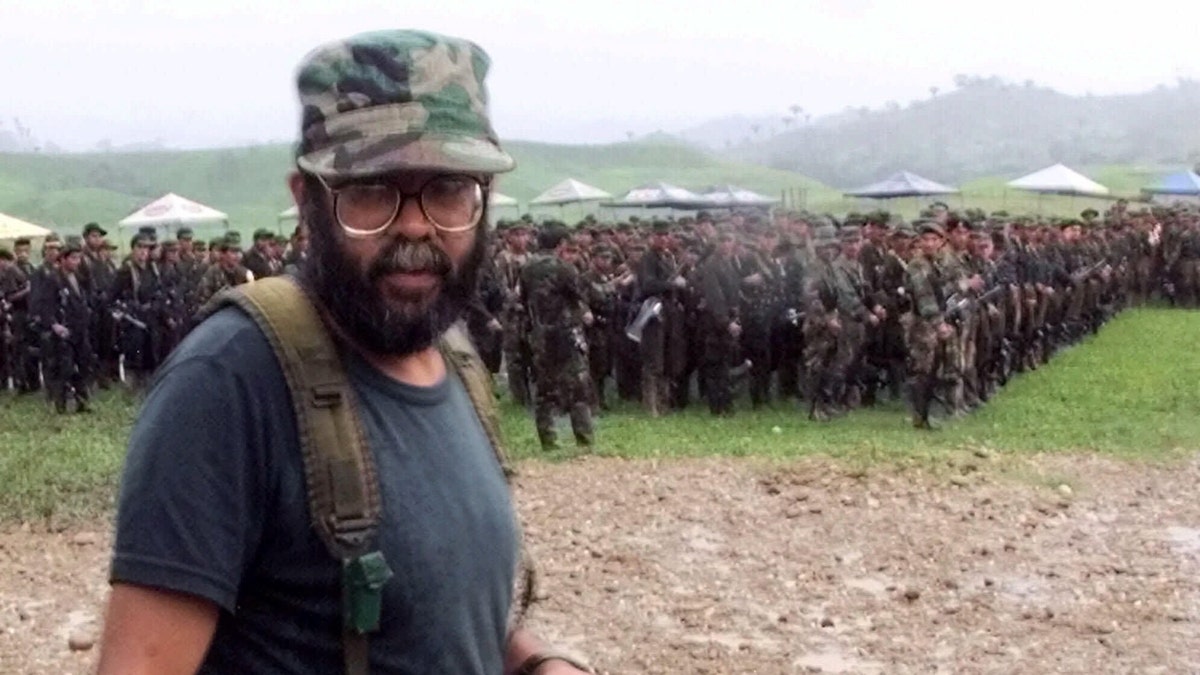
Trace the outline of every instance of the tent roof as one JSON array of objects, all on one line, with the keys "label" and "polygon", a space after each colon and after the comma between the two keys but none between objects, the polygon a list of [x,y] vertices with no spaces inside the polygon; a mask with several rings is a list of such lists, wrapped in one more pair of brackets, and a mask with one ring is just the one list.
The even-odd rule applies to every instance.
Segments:
[{"label": "tent roof", "polygon": [[611,194],[600,189],[586,184],[572,178],[567,178],[548,189],[530,201],[530,205],[552,205],[603,200],[612,198]]},{"label": "tent roof", "polygon": [[700,196],[710,202],[712,206],[721,207],[769,206],[778,202],[778,199],[763,195],[744,188],[732,185],[718,185],[705,190]]},{"label": "tent roof", "polygon": [[1165,176],[1157,185],[1143,188],[1143,192],[1154,194],[1181,195],[1200,195],[1200,175],[1191,170]]},{"label": "tent roof", "polygon": [[135,212],[118,223],[122,227],[161,226],[174,226],[216,221],[228,221],[228,216],[224,213],[199,203],[189,200],[174,193],[168,193]]},{"label": "tent roof", "polygon": [[489,203],[491,206],[512,207],[518,206],[518,200],[498,192],[491,192],[489,199]]},{"label": "tent roof", "polygon": [[849,196],[883,199],[916,196],[928,196],[958,193],[957,189],[933,181],[911,172],[905,171],[900,171],[881,181],[844,192]]},{"label": "tent roof", "polygon": [[683,188],[662,182],[657,182],[635,187],[618,200],[604,204],[613,207],[661,207],[685,209],[707,208],[714,204],[699,195]]},{"label": "tent roof", "polygon": [[294,205],[277,214],[280,220],[291,219],[297,219],[299,213],[298,206]]},{"label": "tent roof", "polygon": [[25,237],[31,238],[44,237],[52,233],[51,230],[22,220],[17,218],[0,213],[0,239],[4,240],[15,239]]},{"label": "tent roof", "polygon": [[1108,188],[1059,163],[1011,181],[1007,185],[1013,188],[1036,192],[1064,194],[1093,195],[1105,195],[1109,193]]}]

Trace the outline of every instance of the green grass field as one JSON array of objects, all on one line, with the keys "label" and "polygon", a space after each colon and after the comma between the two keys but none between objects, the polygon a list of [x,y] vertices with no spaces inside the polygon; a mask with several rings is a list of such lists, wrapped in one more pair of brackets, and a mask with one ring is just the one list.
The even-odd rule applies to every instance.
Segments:
[{"label": "green grass field", "polygon": [[[0,211],[68,234],[79,232],[83,224],[93,220],[109,226],[156,197],[171,191],[222,210],[230,216],[230,225],[245,236],[261,226],[286,232],[292,221],[279,222],[277,214],[291,204],[283,179],[291,164],[291,149],[284,144],[252,147],[169,152],[56,155],[0,154]],[[883,207],[911,218],[931,200],[909,199],[885,201],[844,199],[837,186],[829,186],[798,173],[732,162],[684,145],[661,141],[639,141],[604,145],[555,145],[527,142],[505,144],[519,164],[516,170],[499,178],[498,190],[520,200],[523,210],[530,199],[566,177],[576,178],[619,196],[636,185],[660,180],[698,191],[717,184],[737,184],[776,198],[787,194],[789,205],[832,214]],[[1086,207],[1107,208],[1107,200],[1034,195],[1003,189],[1007,178],[995,177],[971,181],[961,186],[962,193],[945,199],[955,208],[978,207],[990,212],[1001,208],[1018,214],[1075,215]],[[1125,166],[1077,167],[1086,174],[1110,186],[1116,194],[1131,196],[1161,173],[1153,168]],[[539,207],[532,213],[574,222],[597,206]],[[220,224],[196,228],[199,236],[214,236],[226,229]],[[511,207],[496,210],[495,217],[515,216]],[[614,215],[600,210],[601,218]]]},{"label": "green grass field", "polygon": [[[1127,312],[1091,339],[1059,354],[1047,367],[1019,376],[984,408],[935,432],[917,432],[909,427],[905,410],[899,404],[859,411],[825,424],[810,423],[794,403],[752,412],[742,409],[734,418],[712,419],[702,406],[666,418],[652,419],[628,405],[597,419],[597,455],[633,458],[662,458],[709,455],[754,456],[784,459],[809,455],[825,455],[855,464],[935,462],[953,453],[986,448],[1001,454],[1052,452],[1095,452],[1133,460],[1169,460],[1200,448],[1200,360],[1195,357],[1195,339],[1200,333],[1200,311],[1146,309]],[[107,513],[112,505],[130,425],[136,413],[136,403],[120,392],[100,396],[93,415],[60,417],[50,413],[41,398],[0,395],[0,524],[21,521],[69,521]],[[539,447],[530,415],[508,403],[503,408],[503,426],[513,453],[523,460],[560,460],[574,455],[569,428],[563,424],[564,451],[545,457]]]}]

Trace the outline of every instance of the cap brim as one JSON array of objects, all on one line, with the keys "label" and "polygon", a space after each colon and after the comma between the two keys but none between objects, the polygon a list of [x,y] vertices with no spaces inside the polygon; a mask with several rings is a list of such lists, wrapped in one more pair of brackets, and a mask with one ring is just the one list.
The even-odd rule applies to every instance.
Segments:
[{"label": "cap brim", "polygon": [[361,177],[407,170],[427,170],[496,173],[508,172],[515,168],[515,160],[496,145],[488,140],[470,137],[430,137],[426,135],[416,139],[406,134],[402,135],[354,139],[301,156],[297,161],[301,169],[326,177]]}]

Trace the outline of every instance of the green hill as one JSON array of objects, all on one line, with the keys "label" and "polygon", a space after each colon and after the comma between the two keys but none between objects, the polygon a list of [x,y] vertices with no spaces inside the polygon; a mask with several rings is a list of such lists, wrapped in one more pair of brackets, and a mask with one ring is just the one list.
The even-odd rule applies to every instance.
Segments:
[{"label": "green hill", "polygon": [[[278,226],[277,214],[291,204],[283,179],[291,165],[291,150],[285,145],[190,151],[63,155],[0,154],[0,211],[68,233],[78,232],[82,224],[93,220],[110,226],[140,206],[165,193],[174,192],[227,212],[232,226],[248,235],[254,228]],[[520,142],[505,144],[518,161],[517,171],[499,177],[498,190],[525,203],[550,186],[570,176],[618,195],[639,184],[660,180],[696,190],[723,183],[736,184],[776,197],[786,193],[790,206],[840,214],[852,210],[886,208],[910,218],[930,200],[907,199],[882,202],[844,199],[838,191],[796,172],[718,158],[702,150],[669,141],[645,141],[607,145],[573,146]],[[1016,174],[973,179],[961,185],[962,193],[944,200],[954,206],[1029,213],[1076,214],[1085,207],[1107,208],[1107,200],[1032,195],[1004,189],[1004,183]],[[1082,166],[1078,169],[1113,189],[1115,194],[1131,196],[1158,174],[1158,168],[1115,165]],[[533,212],[570,220],[580,218],[584,209],[549,207]],[[202,236],[222,230],[221,224],[198,230]],[[511,215],[511,211],[497,210],[495,217]]]},{"label": "green hill", "polygon": [[[234,227],[243,231],[277,224],[276,214],[291,204],[283,179],[291,166],[291,150],[286,144],[229,149],[119,154],[44,155],[0,154],[0,211],[69,233],[91,220],[110,225],[159,195],[172,191],[227,212]],[[642,142],[592,146],[569,146],[514,142],[505,145],[519,163],[516,171],[499,177],[498,189],[524,203],[563,178],[573,177],[618,195],[640,183],[661,180],[696,190],[721,183],[734,183],[775,197],[785,190],[802,191],[812,199],[833,199],[837,193],[797,173],[716,159],[699,150],[678,143]],[[557,215],[558,208],[544,212]]]}]

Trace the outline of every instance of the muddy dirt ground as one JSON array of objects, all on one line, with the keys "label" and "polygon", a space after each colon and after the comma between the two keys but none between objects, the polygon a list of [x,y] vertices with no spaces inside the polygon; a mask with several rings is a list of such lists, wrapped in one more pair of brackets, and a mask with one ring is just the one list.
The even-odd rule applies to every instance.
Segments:
[{"label": "muddy dirt ground", "polygon": [[[555,465],[525,464],[518,480],[522,514],[543,574],[543,595],[532,622],[544,635],[587,654],[607,673],[1200,673],[1200,460],[1160,468],[1085,457],[1045,457],[1019,461],[969,455],[938,468],[856,470],[816,459],[784,464],[728,459],[661,462],[588,459]],[[84,649],[97,635],[109,536],[105,522],[52,534],[15,529],[0,534],[0,674],[55,675],[87,673],[94,663],[96,648]]]}]

